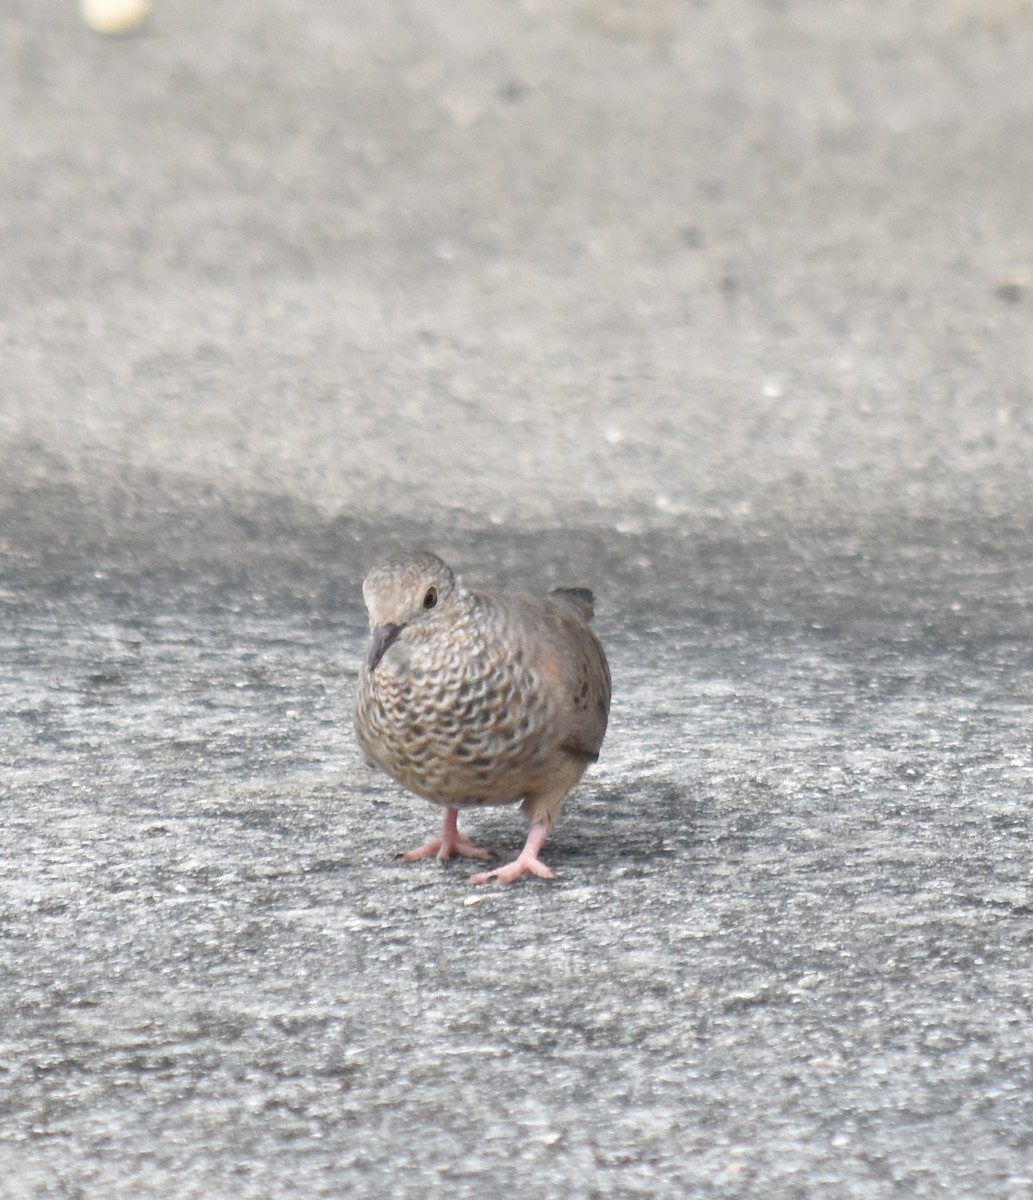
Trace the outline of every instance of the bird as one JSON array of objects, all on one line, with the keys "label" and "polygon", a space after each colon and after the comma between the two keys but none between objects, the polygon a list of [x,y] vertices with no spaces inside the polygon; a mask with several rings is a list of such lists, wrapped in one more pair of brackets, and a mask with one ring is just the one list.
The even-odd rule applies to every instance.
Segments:
[{"label": "bird", "polygon": [[370,571],[361,585],[372,639],[360,669],[354,707],[354,732],[369,765],[380,768],[410,792],[445,808],[440,836],[400,856],[410,862],[434,856],[443,862],[456,855],[487,860],[497,857],[458,832],[458,811],[480,806],[519,803],[530,825],[524,848],[514,861],[470,877],[473,883],[508,883],[528,874],[551,879],[555,873],[539,858],[563,801],[598,755],[607,729],[612,681],[603,647],[588,623],[594,614],[594,595],[587,588],[559,588],[547,594],[470,590],[440,557],[425,550],[392,554]]}]

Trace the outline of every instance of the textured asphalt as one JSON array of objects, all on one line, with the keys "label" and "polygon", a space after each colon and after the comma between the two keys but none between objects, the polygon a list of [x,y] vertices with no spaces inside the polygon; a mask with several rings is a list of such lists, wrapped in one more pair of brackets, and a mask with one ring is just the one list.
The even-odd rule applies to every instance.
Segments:
[{"label": "textured asphalt", "polygon": [[[1024,1200],[1033,1195],[1033,890],[1031,886],[1033,626],[1033,9],[1018,0],[949,0],[933,5],[832,0],[551,0],[162,2],[140,35],[105,41],[80,25],[75,5],[0,0],[0,1192],[4,1200],[475,1196]],[[544,851],[557,879],[474,889],[466,865],[401,864],[394,854],[428,837],[439,816],[363,766],[350,733],[350,703],[365,636],[359,581],[380,555],[406,544],[435,549],[477,586],[592,586],[615,683],[611,731]],[[515,809],[468,817],[475,839],[512,855],[525,835]]]}]

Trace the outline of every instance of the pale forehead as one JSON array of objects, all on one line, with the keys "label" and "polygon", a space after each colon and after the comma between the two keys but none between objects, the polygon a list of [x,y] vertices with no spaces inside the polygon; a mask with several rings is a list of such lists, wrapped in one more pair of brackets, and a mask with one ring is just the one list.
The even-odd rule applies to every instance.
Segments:
[{"label": "pale forehead", "polygon": [[453,581],[452,571],[440,558],[428,552],[394,554],[370,572],[363,584],[364,596],[383,595],[390,592],[403,593],[417,590],[429,583],[443,586]]}]

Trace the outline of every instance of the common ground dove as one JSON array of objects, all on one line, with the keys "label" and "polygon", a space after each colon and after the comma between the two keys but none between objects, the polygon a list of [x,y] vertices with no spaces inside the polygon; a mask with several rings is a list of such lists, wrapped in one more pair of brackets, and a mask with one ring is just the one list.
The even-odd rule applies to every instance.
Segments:
[{"label": "common ground dove", "polygon": [[458,809],[519,802],[531,825],[523,852],[510,864],[471,877],[473,882],[510,882],[529,872],[549,879],[554,873],[538,858],[564,798],[598,755],[607,725],[611,684],[605,653],[588,623],[593,613],[593,594],[585,589],[558,589],[548,595],[470,591],[434,554],[419,552],[393,555],[370,572],[362,587],[373,640],[361,669],[353,717],[358,740],[368,760],[413,792],[446,808],[440,837],[401,856],[408,861],[436,855],[442,861],[456,855],[486,859],[494,856],[457,832]]}]

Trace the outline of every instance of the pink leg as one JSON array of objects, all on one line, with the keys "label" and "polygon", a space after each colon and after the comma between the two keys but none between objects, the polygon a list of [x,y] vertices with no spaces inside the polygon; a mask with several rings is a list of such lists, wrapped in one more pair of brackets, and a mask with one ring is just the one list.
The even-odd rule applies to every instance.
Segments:
[{"label": "pink leg", "polygon": [[490,859],[495,856],[489,851],[475,846],[457,831],[458,810],[449,806],[446,810],[440,837],[422,846],[401,855],[402,860],[408,862],[436,855],[439,860],[443,862],[456,855],[486,859]]},{"label": "pink leg", "polygon": [[538,855],[548,836],[549,831],[543,822],[538,821],[531,825],[525,845],[519,856],[512,862],[492,871],[475,874],[469,880],[473,883],[482,883],[494,880],[501,883],[509,883],[530,872],[543,878],[554,878],[554,872],[542,863]]}]

